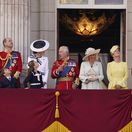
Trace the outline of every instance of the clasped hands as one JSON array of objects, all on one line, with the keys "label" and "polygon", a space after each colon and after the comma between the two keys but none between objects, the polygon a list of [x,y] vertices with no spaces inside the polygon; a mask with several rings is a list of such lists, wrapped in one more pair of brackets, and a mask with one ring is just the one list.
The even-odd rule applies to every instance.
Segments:
[{"label": "clasped hands", "polygon": [[95,81],[99,78],[95,75],[91,75],[87,73],[86,76],[88,81]]},{"label": "clasped hands", "polygon": [[116,86],[115,84],[115,88],[118,90],[120,90],[122,87],[121,86],[117,84]]}]

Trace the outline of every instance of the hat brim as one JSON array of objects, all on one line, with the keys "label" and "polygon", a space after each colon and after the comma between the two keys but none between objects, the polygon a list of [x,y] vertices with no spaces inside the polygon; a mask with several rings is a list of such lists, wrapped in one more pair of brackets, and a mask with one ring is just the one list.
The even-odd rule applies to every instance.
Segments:
[{"label": "hat brim", "polygon": [[100,50],[101,49],[99,49],[95,50],[95,51],[90,53],[83,57],[83,60],[85,60],[91,55],[95,54],[99,54]]},{"label": "hat brim", "polygon": [[[49,47],[49,42],[46,40],[36,40],[32,42],[30,46],[30,49],[35,52],[41,52],[47,50]],[[44,47],[40,48],[36,48],[34,47],[34,43],[38,42],[36,41],[43,41],[45,43]]]},{"label": "hat brim", "polygon": [[120,47],[118,45],[114,45],[110,50],[111,55],[115,53],[114,52]]}]

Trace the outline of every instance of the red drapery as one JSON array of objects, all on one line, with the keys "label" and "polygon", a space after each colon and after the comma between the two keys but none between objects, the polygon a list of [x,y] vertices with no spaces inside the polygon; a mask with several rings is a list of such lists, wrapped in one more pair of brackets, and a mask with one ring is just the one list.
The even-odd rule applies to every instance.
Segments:
[{"label": "red drapery", "polygon": [[[131,121],[132,103],[132,90],[60,90],[59,103],[59,108],[60,118],[56,120],[73,132],[116,132],[118,131]],[[40,132],[52,124],[55,120],[55,109],[56,103],[55,90],[51,90],[21,89],[0,89],[0,132]]]}]

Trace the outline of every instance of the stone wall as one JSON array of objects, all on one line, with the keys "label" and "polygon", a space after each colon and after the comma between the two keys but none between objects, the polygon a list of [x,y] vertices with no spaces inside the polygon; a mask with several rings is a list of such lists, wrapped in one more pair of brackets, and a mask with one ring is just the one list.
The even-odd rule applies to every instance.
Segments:
[{"label": "stone wall", "polygon": [[132,66],[132,0],[128,0],[127,3],[128,1],[127,17],[127,60],[129,72],[128,83],[128,88],[132,89],[132,72],[131,74]]},{"label": "stone wall", "polygon": [[49,72],[48,87],[50,88],[54,88],[55,86],[55,80],[51,79],[50,75],[51,71],[51,68],[54,61],[55,61],[56,55],[55,51],[56,51],[55,31],[55,0],[31,0],[31,43],[33,40],[40,39],[45,39],[49,41],[50,45],[49,49],[46,51],[45,55],[48,57],[49,61]]}]

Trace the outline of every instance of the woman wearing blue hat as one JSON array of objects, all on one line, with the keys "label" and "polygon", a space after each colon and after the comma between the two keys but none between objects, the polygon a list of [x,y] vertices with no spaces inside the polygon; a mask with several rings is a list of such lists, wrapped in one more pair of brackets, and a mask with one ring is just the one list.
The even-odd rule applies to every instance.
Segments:
[{"label": "woman wearing blue hat", "polygon": [[113,61],[107,64],[107,75],[109,82],[108,89],[127,89],[127,85],[128,71],[128,67],[126,62],[121,62],[120,59],[120,54],[119,47],[118,45],[114,45],[110,50],[110,52],[113,58]]}]

